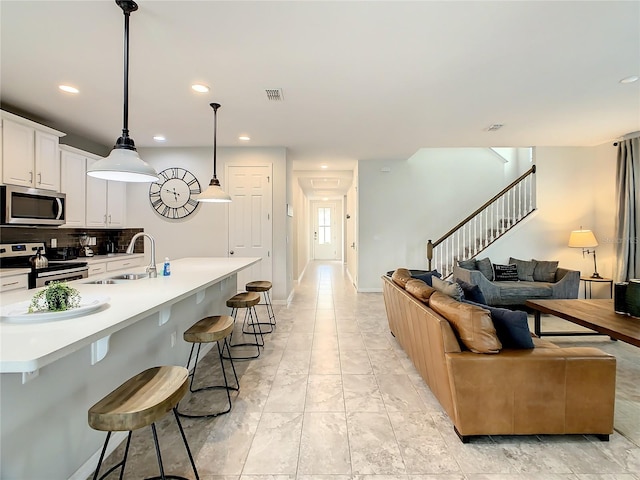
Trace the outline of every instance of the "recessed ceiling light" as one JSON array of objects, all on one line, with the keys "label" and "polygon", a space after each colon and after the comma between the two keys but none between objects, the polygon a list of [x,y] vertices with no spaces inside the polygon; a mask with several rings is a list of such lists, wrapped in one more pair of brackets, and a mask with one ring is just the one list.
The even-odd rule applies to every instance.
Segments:
[{"label": "recessed ceiling light", "polygon": [[633,83],[639,80],[640,77],[636,75],[634,75],[621,79],[619,83],[626,84]]},{"label": "recessed ceiling light", "polygon": [[210,88],[206,85],[202,84],[193,84],[191,87],[193,90],[199,93],[205,93],[209,92]]},{"label": "recessed ceiling light", "polygon": [[322,200],[324,201],[328,201],[328,197],[323,197]]},{"label": "recessed ceiling light", "polygon": [[159,142],[164,142],[166,141],[166,137],[162,135],[154,135],[153,138],[154,141]]},{"label": "recessed ceiling light", "polygon": [[240,135],[238,138],[239,140],[244,141],[249,141],[250,139],[251,138],[247,135]]},{"label": "recessed ceiling light", "polygon": [[79,93],[79,91],[77,88],[67,85],[59,85],[59,89],[65,92],[75,94]]},{"label": "recessed ceiling light", "polygon": [[321,165],[322,170],[323,169],[327,169],[329,167],[326,165]]}]

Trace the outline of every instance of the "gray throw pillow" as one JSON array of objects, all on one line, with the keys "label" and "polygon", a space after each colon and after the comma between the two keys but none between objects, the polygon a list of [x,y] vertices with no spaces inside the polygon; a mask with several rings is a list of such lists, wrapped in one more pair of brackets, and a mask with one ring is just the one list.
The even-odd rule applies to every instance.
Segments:
[{"label": "gray throw pillow", "polygon": [[525,281],[535,281],[533,276],[536,264],[536,262],[532,261],[526,261],[517,259],[510,257],[508,264],[515,264],[517,268],[517,272],[518,280]]},{"label": "gray throw pillow", "polygon": [[479,270],[489,281],[493,281],[494,277],[493,276],[493,267],[490,259],[488,257],[480,260],[477,260],[476,265],[477,270]]},{"label": "gray throw pillow", "polygon": [[461,287],[458,283],[453,283],[436,277],[432,277],[432,284],[433,288],[442,293],[448,296],[453,298],[458,301],[461,301],[463,296],[463,291]]},{"label": "gray throw pillow", "polygon": [[559,261],[538,261],[534,259],[531,261],[536,262],[536,264],[533,275],[534,281],[551,282],[555,282],[555,278],[556,272],[558,265]]},{"label": "gray throw pillow", "polygon": [[464,260],[459,260],[458,262],[458,266],[465,269],[472,270],[477,270],[477,268],[476,263],[477,263],[475,258]]}]

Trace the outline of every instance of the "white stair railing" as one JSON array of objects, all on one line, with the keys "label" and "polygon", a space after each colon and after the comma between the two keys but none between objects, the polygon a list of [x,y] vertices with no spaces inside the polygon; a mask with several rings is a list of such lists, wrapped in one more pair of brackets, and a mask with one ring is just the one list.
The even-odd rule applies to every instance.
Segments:
[{"label": "white stair railing", "polygon": [[437,240],[433,242],[428,240],[426,250],[429,270],[437,269],[445,278],[452,274],[454,266],[458,260],[473,258],[506,233],[536,209],[535,186],[535,179],[536,165],[530,169]]}]

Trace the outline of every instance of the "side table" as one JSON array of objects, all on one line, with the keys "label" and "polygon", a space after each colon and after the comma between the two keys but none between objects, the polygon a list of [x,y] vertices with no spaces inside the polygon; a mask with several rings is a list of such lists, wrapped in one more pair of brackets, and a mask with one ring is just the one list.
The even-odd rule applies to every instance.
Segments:
[{"label": "side table", "polygon": [[[610,291],[610,298],[612,298],[613,290],[613,280],[608,278],[580,277],[580,281],[585,282],[584,293],[584,298],[587,299],[587,298],[591,299],[592,297],[592,287],[593,283],[608,283]],[[587,297],[587,285],[588,287],[589,296]]]}]

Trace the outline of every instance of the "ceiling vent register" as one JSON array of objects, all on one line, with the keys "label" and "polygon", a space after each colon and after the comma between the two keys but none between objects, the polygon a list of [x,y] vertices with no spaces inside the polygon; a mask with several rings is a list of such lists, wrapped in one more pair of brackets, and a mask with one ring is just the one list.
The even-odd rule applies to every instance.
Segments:
[{"label": "ceiling vent register", "polygon": [[284,99],[282,89],[267,89],[265,90],[267,97],[268,101],[283,101]]}]

